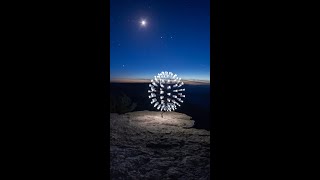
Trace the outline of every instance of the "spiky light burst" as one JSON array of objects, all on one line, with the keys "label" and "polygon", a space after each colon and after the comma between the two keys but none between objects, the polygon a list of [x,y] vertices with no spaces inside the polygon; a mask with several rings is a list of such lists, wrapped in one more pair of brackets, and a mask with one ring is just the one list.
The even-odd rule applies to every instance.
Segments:
[{"label": "spiky light burst", "polygon": [[178,78],[177,74],[172,74],[174,73],[165,71],[160,73],[152,79],[150,85],[149,83],[150,90],[148,90],[148,93],[150,93],[149,98],[154,107],[161,111],[172,111],[176,110],[178,105],[180,107],[183,102],[182,98],[186,97],[185,96],[182,92],[186,90],[181,88],[184,84],[181,80],[181,78]]}]

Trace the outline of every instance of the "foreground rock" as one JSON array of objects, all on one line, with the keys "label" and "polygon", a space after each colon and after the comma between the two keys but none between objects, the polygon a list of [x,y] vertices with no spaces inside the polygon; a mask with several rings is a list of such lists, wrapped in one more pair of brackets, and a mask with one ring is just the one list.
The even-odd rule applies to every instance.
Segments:
[{"label": "foreground rock", "polygon": [[210,131],[202,130],[192,128],[194,121],[187,115],[175,112],[165,112],[162,117],[161,112],[145,111],[139,111],[120,115],[112,113],[110,120],[111,137],[110,146],[110,174],[112,179],[210,179]]}]

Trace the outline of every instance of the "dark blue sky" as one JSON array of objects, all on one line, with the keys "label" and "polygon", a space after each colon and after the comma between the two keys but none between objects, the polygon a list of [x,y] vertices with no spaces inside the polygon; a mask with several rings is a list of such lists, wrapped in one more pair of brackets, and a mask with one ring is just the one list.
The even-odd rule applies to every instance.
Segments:
[{"label": "dark blue sky", "polygon": [[[170,71],[176,74],[183,79],[189,79],[210,80],[210,7],[209,0],[111,0],[110,9],[110,72],[111,80],[117,78],[124,78],[139,79],[143,78],[150,79],[162,71]],[[146,26],[140,25],[143,18],[146,22]]]}]

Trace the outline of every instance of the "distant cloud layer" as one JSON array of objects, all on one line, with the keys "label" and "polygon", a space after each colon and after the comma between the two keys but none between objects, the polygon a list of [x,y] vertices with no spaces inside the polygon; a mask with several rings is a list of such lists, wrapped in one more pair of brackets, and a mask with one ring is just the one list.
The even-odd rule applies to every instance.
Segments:
[{"label": "distant cloud layer", "polygon": [[[110,82],[115,83],[150,83],[150,79],[127,79],[121,78],[117,78],[115,79],[111,79]],[[210,81],[208,80],[202,80],[190,79],[186,80],[182,79],[182,80],[185,84],[196,85],[210,85]]]}]

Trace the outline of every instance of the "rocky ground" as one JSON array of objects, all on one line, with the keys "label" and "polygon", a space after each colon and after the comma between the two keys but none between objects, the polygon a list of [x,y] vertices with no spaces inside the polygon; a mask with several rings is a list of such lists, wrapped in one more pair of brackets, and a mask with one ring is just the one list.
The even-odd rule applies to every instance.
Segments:
[{"label": "rocky ground", "polygon": [[110,171],[111,179],[202,179],[210,179],[210,132],[205,130],[191,128],[194,123],[190,116],[175,112],[166,112],[164,113],[152,111],[138,111],[121,115],[112,113],[110,120],[111,135],[110,148]]}]

